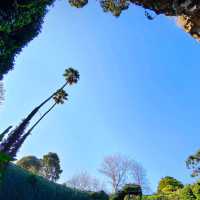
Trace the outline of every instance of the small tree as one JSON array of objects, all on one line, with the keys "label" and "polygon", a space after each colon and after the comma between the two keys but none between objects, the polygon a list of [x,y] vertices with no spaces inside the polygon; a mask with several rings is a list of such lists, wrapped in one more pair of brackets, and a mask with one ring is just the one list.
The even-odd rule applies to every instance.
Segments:
[{"label": "small tree", "polygon": [[42,167],[42,163],[41,159],[36,158],[38,157],[32,156],[28,156],[24,157],[16,162],[17,165],[35,174],[39,174],[40,170],[41,172]]},{"label": "small tree", "polygon": [[113,155],[105,157],[103,161],[99,170],[99,172],[105,175],[108,179],[110,184],[111,184],[113,191],[113,192],[117,192],[118,191],[123,187],[127,180],[129,171],[131,164],[130,160],[123,156],[118,154],[114,155]]},{"label": "small tree", "polygon": [[200,150],[199,150],[193,155],[189,156],[187,160],[186,159],[186,164],[187,168],[192,170],[191,176],[194,177],[196,177],[200,175]]},{"label": "small tree", "polygon": [[74,175],[64,184],[68,187],[75,188],[84,191],[89,191],[98,192],[102,190],[105,190],[105,188],[104,184],[101,184],[99,180],[95,177],[91,176],[88,172],[84,171]]},{"label": "small tree", "polygon": [[133,182],[137,185],[139,185],[142,189],[142,191],[147,193],[151,191],[149,184],[149,182],[147,176],[146,171],[143,166],[139,163],[133,160],[132,160],[130,168],[130,175],[132,182]]},{"label": "small tree", "polygon": [[142,190],[140,186],[136,184],[126,184],[122,189],[112,195],[111,194],[110,200],[141,200],[142,196]]},{"label": "small tree", "polygon": [[162,178],[159,182],[157,190],[158,193],[162,193],[165,194],[177,191],[179,189],[183,188],[184,186],[181,182],[174,178],[169,176],[165,176],[167,177]]},{"label": "small tree", "polygon": [[133,183],[141,186],[141,187],[146,193],[150,190],[146,173],[145,169],[143,168],[141,164],[132,159],[130,159],[125,156],[118,154],[117,154],[105,157],[103,161],[99,170],[100,172],[108,178],[110,185],[111,183],[112,188],[115,193],[121,189],[125,184],[129,183]]},{"label": "small tree", "polygon": [[60,175],[62,172],[60,165],[60,161],[58,155],[55,153],[49,152],[51,153],[47,153],[49,154],[43,156],[42,163],[42,167],[40,172],[42,176],[43,176],[49,180],[52,181],[56,182],[59,179]]},{"label": "small tree", "polygon": [[190,185],[186,185],[181,191],[180,196],[181,198],[179,199],[184,200],[196,200],[196,198],[194,194],[193,193],[192,189]]}]

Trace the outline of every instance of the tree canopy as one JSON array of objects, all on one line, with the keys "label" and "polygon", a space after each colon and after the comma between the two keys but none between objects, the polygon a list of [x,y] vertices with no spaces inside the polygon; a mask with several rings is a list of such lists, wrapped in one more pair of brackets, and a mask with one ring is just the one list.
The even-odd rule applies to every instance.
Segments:
[{"label": "tree canopy", "polygon": [[55,153],[54,153],[51,152],[45,155],[44,155],[42,159],[40,159],[35,156],[28,156],[24,157],[16,162],[17,165],[31,172],[31,173],[39,175],[44,177],[48,179],[49,180],[54,181],[54,182],[58,180],[62,172],[58,155]]},{"label": "tree canopy", "polygon": [[187,168],[192,170],[191,176],[193,177],[196,177],[200,175],[200,150],[198,150],[194,155],[190,155],[186,161],[186,166],[189,167]]},{"label": "tree canopy", "polygon": [[36,0],[7,0],[0,2],[0,80],[2,79],[4,74],[6,74],[9,70],[13,69],[14,61],[16,55],[19,54],[23,47],[27,45],[30,41],[40,33],[42,24],[43,23],[43,19],[47,11],[47,7],[53,4],[54,0],[34,1]]},{"label": "tree canopy", "polygon": [[[15,56],[20,53],[23,47],[25,46],[40,33],[44,17],[47,12],[48,6],[52,5],[55,0],[46,0],[42,1],[28,0],[9,0],[5,1],[1,1],[0,4],[0,81],[6,73],[13,68]],[[112,13],[116,17],[120,16],[122,12],[128,9],[132,5],[136,5],[144,8],[144,13],[147,18],[151,20],[155,18],[148,12],[148,10],[153,11],[156,15],[163,14],[163,15],[176,17],[178,19],[178,23],[182,26],[184,30],[192,35],[196,39],[200,40],[200,11],[200,4],[195,0],[189,0],[191,1],[183,0],[137,0],[98,0],[103,11]],[[68,0],[68,3],[72,6],[78,8],[82,8],[90,2],[87,0]]]},{"label": "tree canopy", "polygon": [[179,189],[183,188],[183,184],[181,182],[174,178],[169,176],[165,176],[167,177],[162,178],[159,183],[158,185],[157,192],[160,193],[168,193],[176,191]]},{"label": "tree canopy", "polygon": [[49,152],[51,153],[47,153],[49,154],[43,156],[42,163],[41,175],[48,179],[49,180],[54,181],[54,182],[58,180],[60,176],[60,175],[62,172],[60,164],[60,161],[58,155],[55,153]]},{"label": "tree canopy", "polygon": [[26,156],[16,162],[17,165],[35,174],[39,174],[40,169],[41,171],[42,165],[41,160],[36,157],[37,156]]}]

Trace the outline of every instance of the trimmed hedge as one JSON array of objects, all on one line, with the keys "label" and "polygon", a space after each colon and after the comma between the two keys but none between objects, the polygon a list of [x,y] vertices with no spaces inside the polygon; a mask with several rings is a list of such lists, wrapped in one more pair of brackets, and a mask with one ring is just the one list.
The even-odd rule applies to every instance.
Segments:
[{"label": "trimmed hedge", "polygon": [[54,183],[47,180],[43,178],[30,173],[26,171],[21,168],[16,166],[13,164],[9,164],[5,172],[3,179],[3,181],[0,186],[0,199],[3,200],[92,200],[92,198],[88,193],[66,187],[66,186]]}]

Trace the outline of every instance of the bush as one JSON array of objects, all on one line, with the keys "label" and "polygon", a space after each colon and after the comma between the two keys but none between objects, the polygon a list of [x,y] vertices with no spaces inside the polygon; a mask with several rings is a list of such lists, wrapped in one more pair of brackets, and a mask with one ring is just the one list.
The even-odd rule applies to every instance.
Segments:
[{"label": "bush", "polygon": [[109,195],[104,192],[105,191],[102,191],[98,192],[89,192],[90,197],[94,200],[109,200]]},{"label": "bush", "polygon": [[184,187],[182,183],[176,179],[172,177],[168,176],[167,176],[163,178],[162,178],[159,183],[158,186],[157,192],[160,193],[168,194],[169,193],[177,191],[177,190],[182,188]]}]

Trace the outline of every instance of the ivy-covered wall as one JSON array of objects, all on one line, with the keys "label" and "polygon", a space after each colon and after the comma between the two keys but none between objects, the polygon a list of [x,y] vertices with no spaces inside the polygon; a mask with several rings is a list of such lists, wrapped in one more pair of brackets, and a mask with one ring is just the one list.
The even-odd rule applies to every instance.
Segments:
[{"label": "ivy-covered wall", "polygon": [[42,25],[43,19],[47,11],[48,6],[52,5],[55,0],[8,0],[4,1],[0,1],[0,81],[6,73],[13,68],[15,56],[21,51],[24,46],[28,44],[31,40],[39,34]]}]

